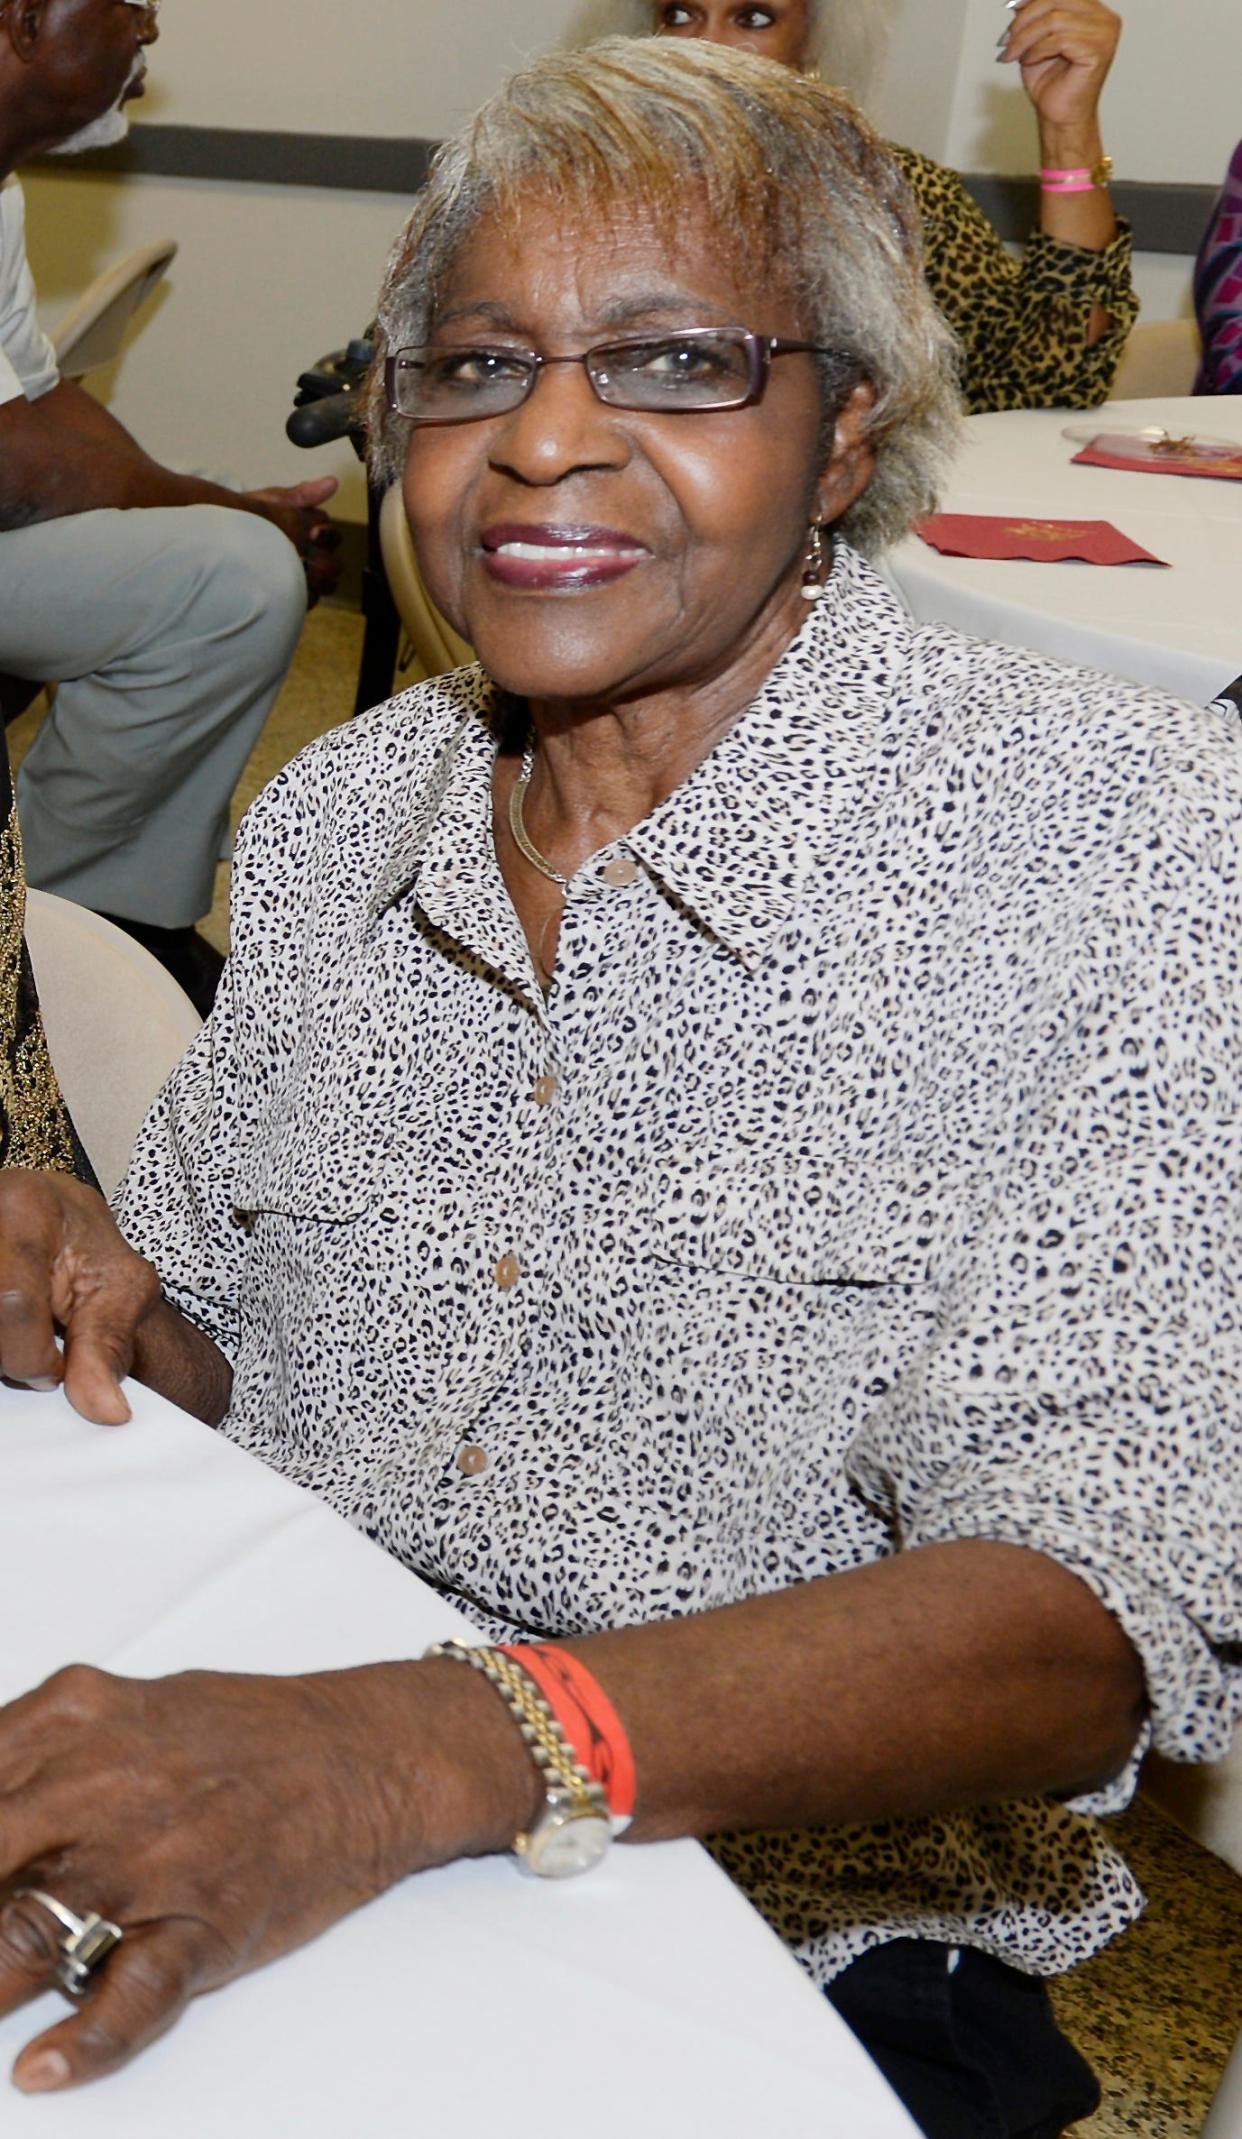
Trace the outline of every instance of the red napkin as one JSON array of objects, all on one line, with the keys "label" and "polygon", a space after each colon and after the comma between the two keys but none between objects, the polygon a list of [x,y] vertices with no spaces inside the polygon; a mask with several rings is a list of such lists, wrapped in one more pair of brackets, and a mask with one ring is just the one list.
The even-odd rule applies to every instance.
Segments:
[{"label": "red napkin", "polygon": [[1046,562],[1076,560],[1105,566],[1140,562],[1164,566],[1168,563],[1136,544],[1108,521],[1073,519],[1044,520],[1027,517],[940,513],[916,521],[915,530],[923,540],[943,554],[983,559],[1020,559]]},{"label": "red napkin", "polygon": [[1074,462],[1134,472],[1242,480],[1242,446],[1191,438],[1146,442],[1126,434],[1100,434],[1074,456]]}]

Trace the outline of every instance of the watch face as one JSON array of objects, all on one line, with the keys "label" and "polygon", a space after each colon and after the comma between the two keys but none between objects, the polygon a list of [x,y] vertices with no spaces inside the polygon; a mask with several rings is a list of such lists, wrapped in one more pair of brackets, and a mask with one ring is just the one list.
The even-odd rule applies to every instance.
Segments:
[{"label": "watch face", "polygon": [[527,1839],[519,1860],[530,1873],[542,1877],[560,1878],[574,1876],[595,1867],[607,1850],[611,1839],[610,1821],[594,1812],[577,1813],[551,1810]]}]

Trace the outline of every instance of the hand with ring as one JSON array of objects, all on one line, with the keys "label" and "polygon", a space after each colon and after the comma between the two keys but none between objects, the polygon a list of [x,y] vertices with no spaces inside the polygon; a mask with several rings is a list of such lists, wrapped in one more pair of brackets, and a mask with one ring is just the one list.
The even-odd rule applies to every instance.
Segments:
[{"label": "hand with ring", "polygon": [[[34,1887],[16,1887],[11,1898],[13,1903],[29,1902],[59,1928],[54,1940],[57,1951],[52,1963],[55,1980],[67,1994],[77,1999],[86,1993],[94,1972],[124,1937],[122,1929],[92,1910],[80,1917],[54,1896]],[[46,1941],[46,1932],[36,1919],[33,1935]],[[22,1912],[14,1911],[13,1925],[22,1920]],[[31,1912],[25,1911],[25,1921],[29,1924]]]},{"label": "hand with ring", "polygon": [[25,2092],[79,2085],[115,2070],[173,2026],[189,2000],[293,1949],[412,1872],[463,1855],[503,1848],[534,1817],[542,1785],[505,1708],[475,1676],[438,1663],[411,1663],[283,1678],[197,1672],[147,1682],[75,1665],[0,1710],[0,2015],[55,1986],[72,1996],[77,2010],[30,2042],[16,2060],[13,2078]]}]

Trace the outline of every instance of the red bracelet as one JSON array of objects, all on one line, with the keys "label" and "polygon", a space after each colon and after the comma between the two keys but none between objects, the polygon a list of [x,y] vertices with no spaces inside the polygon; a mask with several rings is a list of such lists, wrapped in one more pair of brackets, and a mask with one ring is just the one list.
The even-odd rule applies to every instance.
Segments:
[{"label": "red bracelet", "polygon": [[511,1658],[536,1683],[582,1766],[603,1787],[613,1818],[629,1820],[636,1800],[636,1776],[630,1741],[610,1699],[589,1670],[577,1658],[559,1646],[543,1643],[502,1645],[501,1652]]}]

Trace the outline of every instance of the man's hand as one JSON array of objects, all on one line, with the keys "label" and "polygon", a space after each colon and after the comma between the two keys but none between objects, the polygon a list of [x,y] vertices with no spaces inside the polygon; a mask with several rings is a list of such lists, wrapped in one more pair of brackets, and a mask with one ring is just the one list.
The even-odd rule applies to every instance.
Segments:
[{"label": "man's hand", "polygon": [[335,477],[323,477],[297,484],[237,492],[200,477],[177,474],[152,461],[111,414],[75,382],[63,381],[33,404],[22,398],[0,407],[0,531],[98,509],[141,509],[212,505],[259,514],[277,526],[303,558],[310,602],[334,590],[340,578],[339,535],[323,508],[339,487]]},{"label": "man's hand", "polygon": [[1116,52],[1122,29],[1121,18],[1100,0],[1024,0],[1016,7],[1001,59],[1020,64],[1024,87],[1044,128],[1074,127],[1094,123],[1103,86]]},{"label": "man's hand", "polygon": [[335,477],[325,477],[290,486],[273,486],[243,494],[251,508],[264,514],[287,536],[304,560],[311,603],[334,590],[342,574],[339,556],[340,535],[322,508],[340,487]]},{"label": "man's hand", "polygon": [[[412,1871],[462,1855],[502,1848],[535,1815],[543,1790],[518,1731],[490,1689],[455,1664],[395,1664],[290,1678],[194,1672],[154,1681],[127,1679],[75,1665],[0,1711],[0,1895],[25,1886],[45,1889],[79,1914],[94,1910],[122,1926],[123,1942],[106,1959],[80,2009],[26,2046],[15,2064],[14,2081],[32,2093],[83,2083],[115,2070],[172,2026],[190,1999],[296,1947]],[[0,2015],[55,1983],[58,1928],[30,1898],[0,1905]]]},{"label": "man's hand", "polygon": [[[160,1285],[155,1269],[126,1245],[101,1194],[63,1175],[13,1169],[0,1172],[0,1374],[15,1382],[48,1389],[63,1381],[68,1399],[84,1417],[102,1424],[123,1424],[131,1414],[119,1384],[132,1366],[139,1329],[160,1304]],[[55,1339],[63,1331],[63,1355]]]}]

